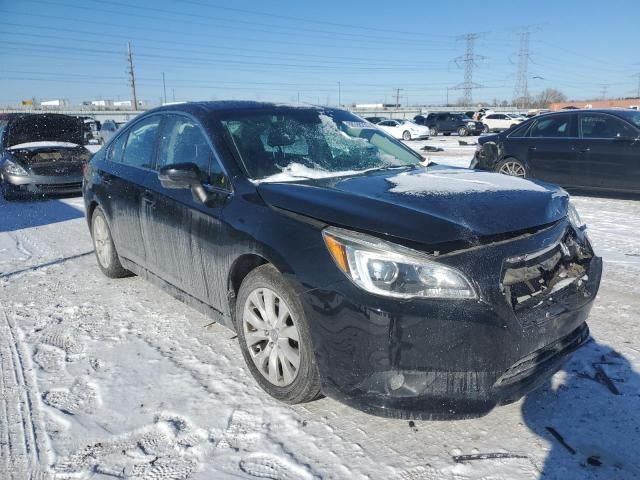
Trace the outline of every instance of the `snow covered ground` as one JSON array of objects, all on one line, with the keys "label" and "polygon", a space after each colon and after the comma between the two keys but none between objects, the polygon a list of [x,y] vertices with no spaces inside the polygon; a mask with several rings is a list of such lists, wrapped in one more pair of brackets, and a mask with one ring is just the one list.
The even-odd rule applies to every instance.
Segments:
[{"label": "snow covered ground", "polygon": [[[80,198],[19,202],[0,201],[0,479],[91,478],[188,479],[267,478],[279,480],[314,479],[390,479],[407,480],[640,478],[640,201],[577,196],[573,199],[586,222],[598,253],[606,260],[601,290],[589,322],[593,338],[549,384],[512,405],[501,407],[481,419],[447,422],[409,422],[368,416],[327,398],[295,408],[275,402],[258,388],[245,367],[233,334],[139,278],[111,280],[102,276],[96,265]],[[467,167],[475,146],[459,146],[457,137],[409,143],[414,149],[426,145],[442,146],[446,152],[427,155],[435,162]]]}]

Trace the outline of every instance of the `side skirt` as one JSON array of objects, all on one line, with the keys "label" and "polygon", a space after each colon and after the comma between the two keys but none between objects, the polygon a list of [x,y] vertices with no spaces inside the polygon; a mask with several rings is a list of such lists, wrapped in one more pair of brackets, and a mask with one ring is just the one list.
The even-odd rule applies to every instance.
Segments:
[{"label": "side skirt", "polygon": [[194,297],[181,289],[167,282],[163,279],[138,264],[120,256],[121,265],[127,269],[158,287],[176,299],[184,303],[217,322],[235,332],[235,327],[231,319],[218,310]]}]

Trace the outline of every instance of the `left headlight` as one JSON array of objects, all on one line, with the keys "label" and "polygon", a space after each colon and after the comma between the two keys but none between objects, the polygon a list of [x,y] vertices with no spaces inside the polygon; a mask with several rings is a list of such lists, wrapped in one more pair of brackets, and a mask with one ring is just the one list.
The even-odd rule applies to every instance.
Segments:
[{"label": "left headlight", "polygon": [[420,253],[405,247],[381,240],[371,236],[334,227],[328,227],[323,232],[324,241],[338,268],[359,287],[369,292],[384,296],[400,298],[412,298],[416,297],[429,298],[464,299],[476,299],[477,295],[469,280],[460,272],[455,269],[438,263]]},{"label": "left headlight", "polygon": [[19,176],[28,176],[29,174],[23,167],[16,163],[10,160],[6,160],[1,167],[7,174]]},{"label": "left headlight", "polygon": [[577,229],[583,230],[586,228],[586,224],[582,220],[576,208],[573,203],[569,202],[567,215],[573,227]]}]

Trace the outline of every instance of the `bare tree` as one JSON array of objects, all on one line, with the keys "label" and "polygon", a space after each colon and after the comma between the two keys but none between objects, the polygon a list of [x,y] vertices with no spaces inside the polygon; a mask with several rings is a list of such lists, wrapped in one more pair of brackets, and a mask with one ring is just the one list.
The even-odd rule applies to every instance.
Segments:
[{"label": "bare tree", "polygon": [[568,99],[565,94],[558,90],[553,88],[547,88],[539,93],[532,101],[532,105],[537,108],[547,108],[554,103],[564,102]]}]

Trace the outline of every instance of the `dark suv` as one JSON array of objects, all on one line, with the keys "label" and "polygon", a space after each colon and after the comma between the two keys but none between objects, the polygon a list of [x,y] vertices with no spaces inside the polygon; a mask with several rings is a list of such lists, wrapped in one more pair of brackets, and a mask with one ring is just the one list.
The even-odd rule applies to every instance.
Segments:
[{"label": "dark suv", "polygon": [[414,117],[414,121],[419,124],[429,127],[432,137],[442,132],[444,136],[456,132],[459,136],[476,135],[480,135],[483,131],[484,126],[481,122],[477,122],[468,117],[464,113],[448,112],[438,112],[436,113],[431,113],[426,117],[419,115]]},{"label": "dark suv", "polygon": [[165,106],[142,114],[119,131],[93,158],[86,170],[83,190],[87,215],[99,267],[108,277],[120,277],[135,272],[236,331],[246,364],[258,383],[273,397],[289,403],[311,401],[322,393],[371,413],[399,417],[448,418],[484,414],[497,404],[512,401],[548,379],[571,353],[588,339],[586,320],[600,283],[601,260],[595,256],[566,192],[558,187],[489,173],[425,164],[421,156],[373,125],[344,110],[244,102],[205,102]]}]

